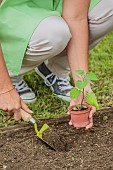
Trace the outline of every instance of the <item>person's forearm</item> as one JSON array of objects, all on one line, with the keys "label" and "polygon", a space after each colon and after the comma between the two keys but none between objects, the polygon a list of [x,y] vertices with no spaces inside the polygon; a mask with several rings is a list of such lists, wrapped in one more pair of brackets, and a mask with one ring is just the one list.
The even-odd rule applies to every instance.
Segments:
[{"label": "person's forearm", "polygon": [[12,88],[12,84],[7,70],[5,62],[3,56],[1,46],[0,47],[0,93],[1,93],[7,90],[7,89],[11,89]]},{"label": "person's forearm", "polygon": [[85,70],[83,71],[88,72],[88,24],[87,17],[86,19],[78,20],[67,20],[67,22],[70,28],[72,36],[72,38],[67,48],[67,52],[69,61],[69,63],[71,70],[74,81],[75,82],[77,82],[75,81],[81,78],[79,77],[77,77],[79,76],[75,74],[75,70]]},{"label": "person's forearm", "polygon": [[64,0],[63,3],[63,11],[62,15],[65,20],[67,23],[70,29],[72,36],[71,40],[68,45],[67,50],[68,57],[71,70],[74,81],[76,84],[76,80],[81,79],[80,75],[79,77],[75,74],[75,70],[84,70],[86,73],[88,70],[88,9],[90,4],[90,0],[70,0]]}]

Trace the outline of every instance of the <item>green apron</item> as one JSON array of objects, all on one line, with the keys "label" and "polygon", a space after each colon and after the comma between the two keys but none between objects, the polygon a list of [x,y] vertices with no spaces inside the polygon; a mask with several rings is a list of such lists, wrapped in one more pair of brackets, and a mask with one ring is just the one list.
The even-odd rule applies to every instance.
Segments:
[{"label": "green apron", "polygon": [[[22,63],[27,46],[32,35],[34,31],[40,22],[45,18],[49,16],[61,16],[62,10],[62,1],[64,0],[3,0],[3,1],[0,7],[0,40],[3,52],[4,57],[7,67],[8,71],[9,70],[16,75],[18,75],[21,68]],[[89,10],[90,10],[101,0],[92,0]]]}]

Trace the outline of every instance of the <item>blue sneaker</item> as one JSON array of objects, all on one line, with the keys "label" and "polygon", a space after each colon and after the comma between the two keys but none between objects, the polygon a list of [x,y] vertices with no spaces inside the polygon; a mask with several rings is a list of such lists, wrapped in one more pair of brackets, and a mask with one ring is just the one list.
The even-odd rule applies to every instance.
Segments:
[{"label": "blue sneaker", "polygon": [[70,91],[73,87],[73,85],[72,87],[70,83],[70,79],[69,77],[65,78],[62,78],[55,75],[50,71],[44,63],[41,64],[41,65],[35,68],[36,73],[44,80],[45,85],[50,87],[50,88],[53,92],[56,95],[60,98],[64,100],[69,102],[71,100],[70,97]]},{"label": "blue sneaker", "polygon": [[21,81],[17,83],[13,83],[13,85],[19,94],[22,100],[26,103],[31,103],[35,101],[36,101],[36,97],[34,92],[32,90],[27,84],[24,80],[21,80]]}]

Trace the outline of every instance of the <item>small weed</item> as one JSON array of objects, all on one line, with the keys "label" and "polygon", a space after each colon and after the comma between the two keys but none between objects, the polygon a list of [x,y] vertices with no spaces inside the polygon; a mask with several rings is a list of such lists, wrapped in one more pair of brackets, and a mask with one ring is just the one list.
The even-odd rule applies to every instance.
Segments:
[{"label": "small weed", "polygon": [[103,121],[107,121],[108,120],[108,116],[103,116]]}]

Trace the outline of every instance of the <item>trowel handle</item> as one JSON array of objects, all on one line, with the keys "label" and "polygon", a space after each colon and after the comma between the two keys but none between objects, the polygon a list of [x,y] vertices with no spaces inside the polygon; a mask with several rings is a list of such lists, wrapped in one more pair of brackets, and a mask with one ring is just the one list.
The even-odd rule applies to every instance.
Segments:
[{"label": "trowel handle", "polygon": [[23,120],[27,122],[31,122],[33,124],[37,123],[36,122],[34,118],[28,113],[22,109],[21,108],[20,112]]},{"label": "trowel handle", "polygon": [[20,112],[23,120],[27,122],[29,122],[32,117],[29,113],[25,112],[22,108],[20,111]]}]

